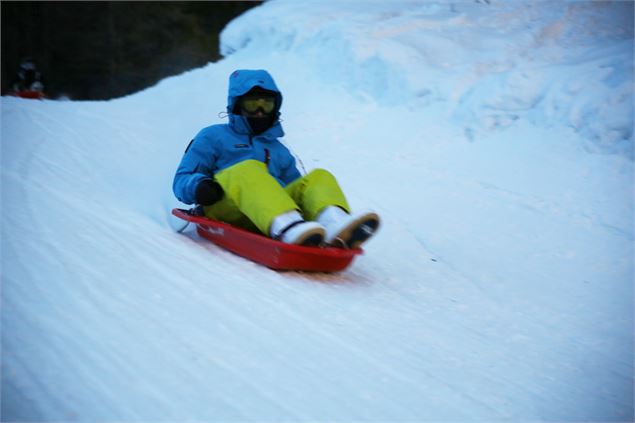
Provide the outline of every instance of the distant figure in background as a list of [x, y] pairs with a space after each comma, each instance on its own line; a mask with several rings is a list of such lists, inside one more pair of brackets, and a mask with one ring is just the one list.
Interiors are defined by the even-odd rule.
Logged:
[[187, 148], [174, 178], [173, 189], [176, 196], [182, 203], [202, 205], [205, 216], [256, 231], [289, 244], [310, 245], [327, 245], [345, 248], [357, 248], [375, 233], [379, 225], [379, 216], [374, 212], [352, 213], [339, 184], [331, 173], [323, 169], [316, 169], [304, 176], [297, 170], [295, 156], [277, 139], [284, 135], [279, 119], [282, 95], [269, 73], [264, 70], [237, 70], [230, 75], [227, 109], [230, 123], [213, 125], [201, 130]]
[[44, 86], [41, 73], [37, 69], [34, 60], [29, 57], [22, 59], [17, 75], [11, 84], [11, 95], [27, 98], [44, 98]]

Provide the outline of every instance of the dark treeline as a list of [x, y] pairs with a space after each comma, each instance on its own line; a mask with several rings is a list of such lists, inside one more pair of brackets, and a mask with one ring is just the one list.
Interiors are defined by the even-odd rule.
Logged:
[[2, 94], [6, 93], [22, 59], [28, 56], [34, 59], [44, 78], [45, 92], [51, 99], [63, 95], [77, 100], [114, 98], [129, 94], [154, 84], [161, 79], [220, 59], [218, 48], [219, 33], [230, 20], [252, 7], [259, 5], [258, 1], [164, 2], [18, 2], [2, 1], [0, 5], [1, 23]]

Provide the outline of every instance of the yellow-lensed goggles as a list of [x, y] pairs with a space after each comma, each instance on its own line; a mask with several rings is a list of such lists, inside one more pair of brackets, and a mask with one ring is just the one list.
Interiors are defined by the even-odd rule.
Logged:
[[270, 113], [274, 110], [275, 106], [275, 98], [271, 97], [246, 97], [241, 100], [241, 105], [242, 109], [249, 113], [255, 113], [258, 109], [262, 109], [266, 113]]

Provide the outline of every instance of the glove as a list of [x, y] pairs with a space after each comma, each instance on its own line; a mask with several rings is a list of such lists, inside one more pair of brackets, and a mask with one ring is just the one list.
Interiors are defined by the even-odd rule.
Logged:
[[211, 205], [222, 199], [224, 193], [222, 188], [217, 182], [212, 179], [205, 179], [200, 182], [196, 188], [195, 193], [195, 198], [197, 203], [202, 205], [207, 206]]

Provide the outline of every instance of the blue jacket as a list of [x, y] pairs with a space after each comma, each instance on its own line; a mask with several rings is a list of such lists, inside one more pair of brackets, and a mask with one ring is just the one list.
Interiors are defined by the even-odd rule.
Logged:
[[[238, 70], [230, 74], [227, 109], [230, 123], [213, 125], [202, 129], [191, 142], [184, 154], [173, 181], [173, 191], [177, 198], [186, 205], [195, 203], [195, 189], [202, 179], [212, 179], [215, 173], [242, 161], [252, 159], [267, 163], [269, 172], [281, 185], [285, 186], [301, 176], [296, 166], [295, 158], [278, 139], [284, 135], [279, 119], [282, 96], [273, 79], [266, 70]], [[233, 113], [237, 99], [256, 86], [277, 93], [276, 110], [275, 108], [276, 119], [272, 127], [258, 135], [254, 135], [245, 117]]]

